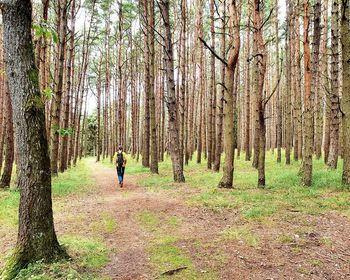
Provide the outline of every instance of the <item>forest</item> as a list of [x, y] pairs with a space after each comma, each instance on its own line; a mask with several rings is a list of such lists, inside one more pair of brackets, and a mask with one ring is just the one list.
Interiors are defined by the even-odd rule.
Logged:
[[39, 0], [0, 0], [1, 17], [0, 24], [0, 279], [101, 279], [350, 279], [350, 274], [350, 12], [350, 0]]

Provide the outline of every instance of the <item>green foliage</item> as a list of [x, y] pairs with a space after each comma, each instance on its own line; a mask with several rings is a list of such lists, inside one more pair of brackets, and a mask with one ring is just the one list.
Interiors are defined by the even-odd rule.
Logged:
[[58, 38], [57, 34], [54, 29], [50, 27], [43, 23], [41, 24], [33, 24], [33, 28], [35, 32], [35, 36], [38, 38], [45, 38], [47, 39], [52, 38], [53, 41], [56, 45], [58, 42]]
[[57, 130], [58, 134], [63, 137], [67, 136], [71, 136], [73, 134], [74, 130], [73, 128], [61, 128]]
[[42, 92], [42, 96], [47, 99], [50, 100], [53, 98], [54, 94], [51, 88], [47, 87], [49, 88], [45, 88]]

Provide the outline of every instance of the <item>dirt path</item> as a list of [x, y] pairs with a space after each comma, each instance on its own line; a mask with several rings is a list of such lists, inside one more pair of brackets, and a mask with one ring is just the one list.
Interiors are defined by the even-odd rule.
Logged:
[[[350, 256], [346, 248], [350, 248], [350, 224], [346, 218], [330, 214], [318, 216], [298, 216], [293, 222], [276, 220], [270, 224], [248, 224], [238, 216], [239, 209], [231, 209], [216, 213], [208, 209], [199, 207], [188, 207], [185, 202], [188, 190], [187, 186], [180, 186], [175, 189], [152, 192], [136, 185], [140, 177], [127, 173], [125, 188], [121, 189], [116, 186], [116, 176], [113, 169], [91, 162], [92, 173], [97, 185], [91, 192], [69, 201], [69, 210], [64, 211], [55, 218], [59, 234], [70, 232], [79, 232], [85, 235], [93, 234], [92, 227], [106, 215], [117, 222], [117, 230], [110, 232], [104, 232], [102, 235], [110, 250], [110, 261], [100, 273], [115, 279], [155, 279], [159, 274], [151, 263], [150, 244], [161, 237], [154, 235], [154, 230], [160, 229], [165, 234], [179, 237], [175, 245], [188, 257], [197, 274], [192, 279], [350, 279]], [[153, 214], [161, 221], [152, 228], [145, 228], [138, 219], [139, 215], [145, 211]], [[228, 238], [223, 238], [223, 233], [227, 228], [240, 229]], [[168, 221], [173, 216], [181, 222], [174, 227], [169, 225]], [[254, 243], [254, 237], [258, 237], [258, 244]], [[73, 208], [77, 212], [68, 214]], [[78, 216], [80, 223], [75, 222]], [[175, 279], [190, 279], [181, 277]]]

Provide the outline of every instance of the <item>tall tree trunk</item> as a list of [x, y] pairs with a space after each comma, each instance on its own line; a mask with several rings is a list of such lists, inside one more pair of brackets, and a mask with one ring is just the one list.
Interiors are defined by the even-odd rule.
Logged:
[[342, 52], [343, 74], [342, 109], [342, 119], [343, 141], [343, 153], [344, 161], [342, 179], [343, 184], [350, 185], [350, 143], [349, 139], [350, 135], [350, 27], [349, 23], [350, 19], [350, 0], [342, 0], [341, 13], [341, 38]]
[[55, 81], [56, 86], [55, 89], [55, 96], [52, 102], [51, 115], [52, 113], [51, 124], [51, 171], [53, 176], [56, 176], [58, 172], [58, 152], [60, 132], [61, 103], [62, 99], [63, 91], [63, 78], [65, 62], [66, 39], [67, 27], [67, 11], [68, 9], [67, 0], [59, 0], [57, 4], [58, 5], [57, 10], [57, 26], [59, 42], [58, 45], [58, 60], [56, 65], [57, 67]]
[[266, 138], [265, 110], [266, 103], [264, 96], [264, 85], [266, 69], [266, 53], [265, 44], [263, 39], [262, 22], [262, 17], [263, 13], [261, 0], [254, 0], [254, 4], [253, 8], [254, 12], [254, 39], [256, 42], [259, 55], [255, 59], [256, 66], [257, 72], [256, 80], [257, 84], [257, 93], [258, 120], [258, 130], [255, 131], [259, 136], [258, 168], [258, 187], [263, 188], [265, 187], [265, 160]]
[[8, 260], [7, 265], [1, 275], [1, 279], [11, 279], [24, 267], [29, 263], [41, 260], [48, 262], [66, 255], [58, 243], [54, 228], [52, 208], [50, 162], [45, 122], [44, 104], [41, 100], [38, 72], [36, 67], [31, 33], [32, 23], [32, 6], [30, 0], [20, 0], [1, 6], [3, 16], [4, 32], [4, 45], [6, 52], [6, 70], [9, 80], [9, 89], [12, 101], [16, 141], [20, 157], [18, 163], [18, 186], [20, 190], [19, 225], [17, 244], [12, 256]]
[[[155, 0], [149, 0], [148, 3], [148, 19], [149, 17], [148, 23], [149, 25], [147, 29], [149, 44], [148, 42], [149, 50], [149, 102], [150, 124], [150, 132], [151, 148], [150, 146], [151, 154], [150, 171], [153, 173], [158, 174], [158, 151], [157, 134], [156, 115], [155, 92], [155, 44], [154, 46], [155, 36], [154, 32], [155, 26], [154, 1]], [[183, 147], [181, 150], [181, 155], [183, 155]], [[182, 147], [182, 140], [180, 143]]]
[[150, 61], [149, 57], [150, 53], [149, 42], [149, 30], [151, 27], [149, 26], [148, 7], [148, 1], [144, 0], [143, 3], [145, 25], [144, 52], [144, 61], [145, 65], [144, 72], [145, 91], [144, 100], [144, 114], [143, 135], [142, 164], [145, 168], [150, 166], [150, 110], [149, 104], [150, 100]]
[[164, 64], [166, 69], [167, 83], [167, 95], [165, 99], [168, 109], [168, 122], [169, 142], [168, 148], [171, 156], [173, 168], [173, 176], [175, 182], [185, 182], [185, 178], [183, 173], [183, 169], [181, 165], [180, 154], [179, 132], [177, 116], [177, 109], [175, 89], [174, 76], [174, 71], [173, 48], [171, 34], [169, 12], [169, 0], [161, 0], [157, 3], [159, 4], [164, 26], [165, 31], [164, 54]]
[[304, 86], [305, 90], [304, 97], [304, 143], [302, 173], [302, 181], [305, 186], [311, 186], [312, 182], [312, 166], [313, 144], [313, 125], [312, 108], [311, 85], [311, 65], [310, 58], [311, 60], [309, 37], [309, 0], [304, 0], [304, 24], [303, 22], [304, 30], [303, 28], [304, 38], [303, 42], [304, 50]]
[[339, 42], [338, 44], [339, 37], [339, 5], [338, 0], [333, 0], [332, 7], [332, 23], [331, 27], [332, 45], [331, 49], [332, 53], [331, 60], [332, 58], [331, 69], [331, 93], [330, 99], [331, 103], [330, 134], [330, 141], [328, 161], [327, 164], [330, 168], [335, 169], [337, 168], [338, 158], [339, 150], [338, 152], [339, 144]]
[[[282, 100], [280, 92], [280, 87], [281, 86], [277, 85], [276, 96], [276, 129], [277, 155], [277, 162], [280, 163], [281, 161], [281, 157], [282, 135]], [[280, 75], [279, 70], [280, 65], [279, 58], [279, 38], [278, 34], [279, 34], [278, 13], [278, 0], [276, 0], [275, 4], [276, 8], [276, 20], [275, 24], [276, 40], [276, 76]]]
[[5, 94], [6, 114], [6, 136], [5, 140], [6, 148], [6, 152], [4, 169], [0, 182], [0, 188], [5, 188], [10, 186], [11, 179], [13, 167], [14, 157], [14, 140], [13, 121], [12, 108], [12, 104], [9, 91], [8, 90], [8, 86], [6, 81], [5, 84]]
[[315, 126], [314, 141], [314, 145], [317, 158], [318, 160], [321, 156], [321, 151], [320, 134], [321, 136], [320, 127], [321, 127], [320, 120], [320, 97], [319, 99], [320, 91], [320, 87], [319, 85], [320, 81], [319, 68], [320, 54], [319, 56], [320, 51], [321, 29], [321, 0], [315, 0], [313, 7], [313, 17], [314, 15], [313, 24], [313, 31], [312, 54], [312, 83], [311, 87], [312, 91], [312, 96], [315, 100], [314, 105], [314, 122]]
[[234, 159], [234, 138], [237, 135], [233, 135], [234, 131], [234, 112], [236, 108], [236, 93], [234, 90], [234, 85], [235, 71], [238, 61], [240, 48], [239, 25], [239, 19], [235, 0], [231, 0], [229, 4], [229, 29], [231, 37], [230, 46], [226, 68], [226, 80], [225, 84], [226, 88], [224, 98], [225, 102], [224, 109], [224, 137], [225, 141], [224, 145], [225, 159], [223, 176], [219, 184], [219, 187], [228, 188], [233, 188]]
[[64, 172], [68, 166], [68, 151], [69, 137], [72, 137], [72, 133], [69, 129], [69, 119], [71, 108], [70, 104], [72, 99], [73, 93], [72, 82], [74, 78], [74, 70], [75, 36], [75, 19], [76, 15], [75, 6], [75, 0], [72, 0], [71, 5], [71, 17], [70, 22], [71, 26], [70, 35], [70, 42], [68, 52], [67, 66], [66, 87], [66, 102], [64, 118], [64, 129], [66, 130], [62, 139], [62, 154], [60, 162], [60, 172]]
[[[222, 147], [223, 122], [224, 112], [225, 84], [225, 75], [226, 67], [223, 62], [221, 65], [221, 92], [220, 97], [218, 105], [217, 121], [216, 136], [215, 159], [213, 169], [214, 171], [219, 172], [220, 168], [221, 159]], [[223, 13], [221, 21], [222, 21], [221, 50], [220, 50], [223, 60], [226, 56], [226, 43], [225, 45], [226, 39], [225, 35], [226, 29], [226, 0], [222, 0], [222, 7]]]
[[285, 134], [286, 157], [286, 164], [289, 165], [290, 163], [290, 157], [292, 145], [291, 141], [292, 139], [292, 133], [291, 110], [291, 76], [292, 78], [291, 71], [291, 35], [293, 31], [291, 28], [291, 24], [293, 16], [293, 2], [288, 0], [287, 5], [287, 10], [286, 39], [286, 102], [285, 125], [285, 130], [286, 136]]
[[247, 44], [246, 75], [246, 85], [245, 92], [246, 90], [245, 97], [246, 95], [245, 101], [246, 105], [245, 112], [245, 139], [244, 143], [246, 155], [245, 158], [246, 161], [250, 161], [251, 157], [251, 150], [250, 135], [251, 131], [250, 124], [250, 113], [251, 115], [250, 106], [250, 30], [251, 12], [251, 8], [249, 4], [248, 3], [248, 8], [247, 39]]

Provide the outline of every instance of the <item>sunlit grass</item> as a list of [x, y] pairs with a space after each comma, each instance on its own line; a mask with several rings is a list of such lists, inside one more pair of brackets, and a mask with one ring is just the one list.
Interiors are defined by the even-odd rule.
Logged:
[[[244, 219], [259, 220], [279, 214], [284, 215], [286, 211], [298, 212], [315, 215], [329, 211], [336, 211], [350, 218], [350, 191], [341, 185], [342, 161], [339, 160], [338, 170], [331, 170], [324, 164], [323, 159], [313, 161], [313, 183], [312, 187], [306, 187], [301, 184], [300, 175], [301, 162], [292, 161], [290, 165], [285, 164], [284, 154], [282, 154], [282, 163], [276, 163], [276, 153], [267, 152], [266, 159], [266, 189], [262, 190], [257, 188], [257, 170], [252, 167], [251, 161], [244, 161], [244, 153], [239, 159], [235, 159], [234, 190], [219, 190], [217, 186], [222, 176], [222, 172], [217, 173], [207, 169], [205, 159], [199, 165], [193, 159], [185, 168], [186, 186], [195, 190], [194, 194], [188, 196], [186, 200], [190, 206], [203, 206], [218, 212], [226, 208], [236, 208]], [[136, 174], [143, 173], [137, 182], [151, 191], [158, 191], [171, 189], [177, 187], [172, 178], [172, 167], [170, 158], [166, 156], [164, 162], [159, 163], [160, 175], [151, 175], [147, 168], [142, 167], [141, 162], [129, 161], [129, 174], [133, 174], [134, 169]]]
[[[86, 159], [78, 162], [77, 166], [66, 171], [65, 173], [61, 174], [57, 177], [53, 178], [52, 183], [52, 191], [54, 197], [64, 196], [75, 193], [82, 192], [87, 190], [94, 185], [94, 181], [91, 176], [91, 172]], [[16, 226], [18, 223], [18, 216], [19, 194], [19, 190], [11, 189], [7, 190], [0, 191], [0, 224], [8, 226]]]

